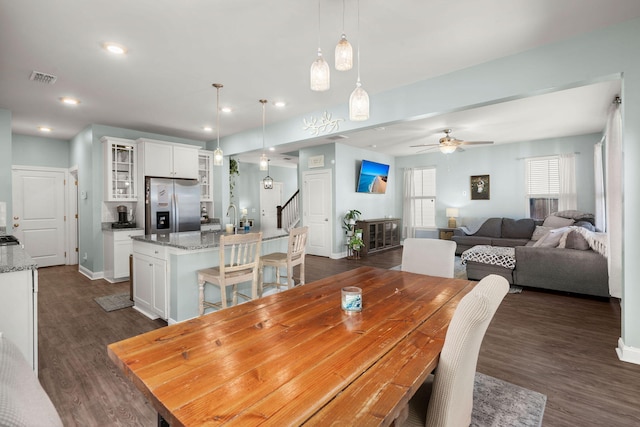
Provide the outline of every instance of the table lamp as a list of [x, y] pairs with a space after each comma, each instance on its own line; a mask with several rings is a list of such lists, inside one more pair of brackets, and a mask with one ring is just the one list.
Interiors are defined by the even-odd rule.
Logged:
[[448, 228], [457, 228], [456, 219], [459, 215], [459, 209], [457, 208], [446, 208], [446, 215], [449, 219], [448, 220]]

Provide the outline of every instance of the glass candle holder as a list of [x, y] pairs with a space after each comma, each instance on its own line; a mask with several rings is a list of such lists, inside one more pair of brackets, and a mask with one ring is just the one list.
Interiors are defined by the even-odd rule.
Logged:
[[343, 310], [347, 312], [362, 312], [362, 292], [361, 288], [357, 287], [346, 287], [341, 290], [342, 295], [341, 304]]

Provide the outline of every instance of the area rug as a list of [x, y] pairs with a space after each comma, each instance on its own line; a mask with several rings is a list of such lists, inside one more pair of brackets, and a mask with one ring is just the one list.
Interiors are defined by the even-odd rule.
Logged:
[[517, 427], [536, 427], [541, 426], [547, 399], [546, 395], [519, 386], [481, 373], [476, 372], [474, 387], [473, 407], [471, 427], [500, 427], [504, 426]]
[[94, 301], [100, 305], [104, 310], [108, 312], [117, 310], [133, 306], [133, 301], [130, 300], [130, 293], [120, 293], [116, 294], [94, 298]]

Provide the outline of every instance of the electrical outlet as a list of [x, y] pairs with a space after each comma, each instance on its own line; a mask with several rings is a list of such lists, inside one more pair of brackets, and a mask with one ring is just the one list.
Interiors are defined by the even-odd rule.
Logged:
[[85, 252], [83, 256], [83, 260], [86, 261], [88, 258], [88, 254]]

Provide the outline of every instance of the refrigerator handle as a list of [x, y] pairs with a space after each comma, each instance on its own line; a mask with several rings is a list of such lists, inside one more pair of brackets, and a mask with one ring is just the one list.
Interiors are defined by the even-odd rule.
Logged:
[[178, 197], [176, 193], [174, 192], [172, 196], [172, 203], [173, 209], [174, 223], [171, 228], [172, 228], [174, 232], [180, 232], [179, 226], [180, 222], [178, 203]]

